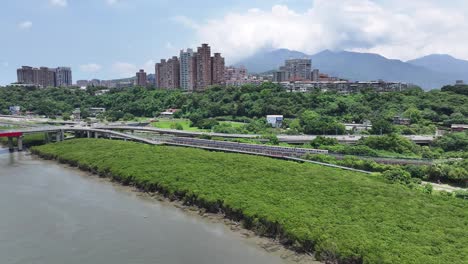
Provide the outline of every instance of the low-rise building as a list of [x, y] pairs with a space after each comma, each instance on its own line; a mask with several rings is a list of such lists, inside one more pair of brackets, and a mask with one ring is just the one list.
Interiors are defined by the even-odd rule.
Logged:
[[371, 122], [366, 120], [362, 124], [356, 123], [346, 123], [342, 124], [345, 126], [346, 131], [351, 131], [356, 132], [367, 131], [372, 129], [372, 125]]
[[452, 124], [451, 127], [452, 132], [461, 132], [468, 131], [468, 124]]
[[10, 114], [13, 115], [19, 115], [21, 112], [21, 107], [19, 106], [10, 106], [9, 109]]
[[411, 119], [407, 118], [404, 118], [400, 116], [395, 116], [393, 119], [393, 124], [398, 125], [406, 125], [406, 126], [411, 124]]
[[162, 118], [173, 118], [173, 116], [176, 112], [180, 110], [181, 109], [176, 109], [170, 108], [165, 111], [160, 113], [159, 117]]
[[282, 126], [283, 120], [283, 115], [267, 115], [267, 123], [271, 125], [272, 127], [276, 128], [280, 128]]
[[96, 107], [91, 107], [90, 106], [89, 111], [90, 116], [96, 117], [97, 115], [102, 114], [106, 112], [106, 108]]
[[373, 90], [377, 92], [392, 92], [403, 91], [411, 87], [411, 85], [405, 83], [389, 82], [380, 81], [370, 82], [352, 82], [345, 80], [337, 80], [333, 81], [307, 81], [285, 82], [278, 83], [285, 89], [289, 92], [302, 92], [304, 93], [313, 91], [318, 90], [325, 92], [329, 91], [333, 91], [344, 94], [356, 93], [365, 90], [369, 89]]
[[81, 119], [81, 110], [78, 108], [76, 108], [72, 113], [73, 120], [76, 121], [80, 121]]

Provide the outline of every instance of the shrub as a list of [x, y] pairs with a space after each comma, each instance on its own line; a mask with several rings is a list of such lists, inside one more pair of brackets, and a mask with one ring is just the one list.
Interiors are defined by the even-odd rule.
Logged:
[[179, 123], [172, 123], [170, 126], [171, 129], [182, 130], [184, 130], [183, 125]]
[[[263, 234], [276, 237], [307, 252], [315, 250], [323, 262], [336, 263], [458, 263], [468, 257], [466, 247], [468, 240], [466, 201], [433, 195], [425, 195], [421, 192], [386, 183], [384, 179], [365, 174], [311, 164], [303, 164], [248, 155], [205, 151], [197, 149], [162, 146], [150, 146], [136, 143], [101, 139], [78, 139], [34, 148], [34, 152], [99, 172], [123, 183], [134, 185], [146, 191], [158, 191], [170, 197], [176, 197], [215, 212], [223, 212], [239, 221], [244, 220], [247, 225]], [[403, 172], [389, 178], [402, 178]]]
[[401, 183], [406, 184], [410, 183], [411, 177], [410, 173], [401, 169], [391, 169], [393, 170], [388, 170], [383, 173], [383, 176], [388, 180], [393, 183]]

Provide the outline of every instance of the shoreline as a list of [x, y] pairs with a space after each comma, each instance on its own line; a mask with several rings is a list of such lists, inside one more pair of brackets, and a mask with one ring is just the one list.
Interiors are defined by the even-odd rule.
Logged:
[[63, 160], [46, 157], [41, 154], [26, 150], [25, 154], [44, 161], [49, 161], [62, 166], [68, 169], [74, 170], [78, 172], [84, 177], [104, 183], [112, 184], [118, 191], [122, 191], [130, 194], [134, 194], [139, 198], [153, 203], [155, 202], [165, 206], [170, 206], [179, 210], [189, 216], [205, 220], [211, 223], [220, 224], [235, 237], [242, 240], [247, 244], [255, 247], [268, 253], [280, 257], [286, 264], [320, 264], [326, 262], [319, 262], [311, 253], [303, 253], [285, 245], [277, 238], [273, 238], [261, 235], [250, 229], [245, 228], [241, 221], [236, 221], [230, 218], [226, 214], [219, 212], [217, 213], [209, 212], [208, 208], [204, 208], [193, 204], [186, 204], [186, 201], [177, 196], [170, 197], [159, 191], [148, 191], [131, 184], [120, 182], [110, 175], [102, 175], [89, 169], [85, 169]]

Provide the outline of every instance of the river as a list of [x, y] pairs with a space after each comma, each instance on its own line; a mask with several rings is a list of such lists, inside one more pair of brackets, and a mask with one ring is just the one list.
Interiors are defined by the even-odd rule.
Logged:
[[125, 188], [74, 169], [49, 161], [40, 160], [24, 152], [9, 153], [6, 149], [0, 147], [0, 264], [81, 264], [85, 263], [102, 264], [145, 264], [149, 263], [168, 264], [196, 264], [285, 263], [279, 254], [271, 254], [229, 229], [225, 224], [213, 222], [198, 216], [189, 214], [169, 204], [144, 197]]

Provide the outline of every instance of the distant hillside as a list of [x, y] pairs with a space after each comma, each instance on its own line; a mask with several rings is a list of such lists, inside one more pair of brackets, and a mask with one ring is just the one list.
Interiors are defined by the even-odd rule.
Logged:
[[376, 80], [380, 79], [388, 81], [396, 81], [413, 83], [426, 89], [439, 88], [444, 85], [454, 83], [457, 78], [457, 74], [452, 72], [441, 72], [437, 70], [422, 66], [397, 60], [391, 60], [377, 54], [342, 51], [336, 52], [326, 50], [311, 56], [300, 52], [283, 49], [258, 53], [236, 64], [243, 65], [251, 72], [263, 72], [278, 68], [287, 58], [298, 58], [311, 57], [313, 68], [318, 68], [322, 72], [332, 75], [353, 80]]
[[276, 69], [282, 65], [286, 59], [297, 58], [306, 58], [311, 57], [304, 53], [296, 51], [292, 51], [287, 49], [280, 49], [267, 52], [260, 52], [236, 64], [237, 67], [242, 65], [246, 67], [250, 72], [257, 73], [261, 73], [272, 70]]
[[435, 54], [426, 56], [413, 60], [408, 61], [408, 63], [415, 65], [421, 66], [437, 72], [447, 73], [455, 75], [460, 79], [468, 81], [468, 61], [464, 60], [457, 59], [449, 55], [443, 54]]

